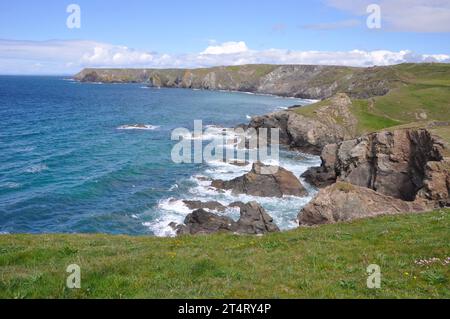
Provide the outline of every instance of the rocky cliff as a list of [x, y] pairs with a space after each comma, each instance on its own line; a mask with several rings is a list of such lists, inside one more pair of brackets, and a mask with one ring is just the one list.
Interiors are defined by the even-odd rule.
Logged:
[[385, 94], [400, 81], [392, 67], [355, 68], [351, 67], [307, 65], [245, 65], [241, 66], [218, 67], [201, 69], [85, 69], [73, 77], [77, 80], [85, 82], [122, 83], [146, 83], [151, 86], [165, 87], [244, 91], [310, 99], [322, 99], [330, 97], [339, 92], [345, 92], [350, 96], [356, 98], [366, 98]]
[[400, 129], [391, 131], [383, 131], [366, 135], [356, 139], [347, 140], [336, 144], [330, 144], [325, 147], [322, 153], [322, 167], [311, 170], [303, 176], [309, 181], [319, 187], [328, 185], [338, 181], [346, 182], [371, 189], [385, 195], [408, 201], [414, 201], [417, 195], [434, 200], [441, 201], [444, 206], [449, 199], [448, 195], [450, 191], [448, 164], [445, 154], [445, 146], [442, 140], [432, 135], [427, 129]]
[[353, 138], [357, 136], [357, 118], [351, 113], [352, 101], [346, 93], [337, 94], [331, 98], [321, 102], [313, 109], [314, 116], [308, 116], [308, 108], [301, 108], [278, 112], [262, 116], [252, 118], [249, 126], [256, 129], [263, 128], [280, 128], [280, 143], [313, 154], [320, 154], [323, 148], [330, 143], [336, 143], [344, 140]]

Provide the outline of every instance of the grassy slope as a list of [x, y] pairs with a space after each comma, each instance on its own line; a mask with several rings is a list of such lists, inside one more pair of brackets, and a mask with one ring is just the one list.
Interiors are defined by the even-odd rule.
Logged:
[[[389, 68], [391, 75], [399, 78], [394, 87], [387, 95], [377, 97], [370, 99], [359, 99], [353, 100], [353, 112], [359, 120], [358, 130], [361, 134], [380, 130], [386, 128], [414, 122], [419, 126], [421, 121], [425, 124], [431, 120], [440, 121], [450, 121], [450, 65], [446, 64], [403, 64]], [[327, 101], [323, 101], [318, 104], [313, 105], [304, 110], [298, 108], [296, 111], [305, 115], [311, 115], [314, 108], [321, 105]], [[420, 116], [426, 114], [426, 118], [421, 118]], [[446, 134], [444, 131], [444, 138]]]
[[[93, 297], [111, 297], [196, 298], [200, 297], [297, 298], [313, 297], [352, 298], [398, 298], [402, 297], [423, 298], [450, 298], [450, 277], [449, 265], [435, 264], [429, 267], [416, 265], [414, 260], [435, 257], [444, 259], [450, 255], [449, 231], [450, 227], [450, 210], [442, 210], [431, 213], [416, 215], [390, 216], [316, 228], [304, 228], [284, 233], [273, 234], [263, 237], [244, 237], [229, 235], [216, 235], [203, 237], [159, 238], [94, 235], [0, 235], [0, 297], [19, 298], [52, 297], [72, 298]], [[80, 264], [82, 271], [82, 289], [73, 291], [65, 288], [65, 268], [72, 263]], [[382, 290], [370, 290], [366, 288], [366, 267], [373, 263], [380, 265], [382, 272]]]

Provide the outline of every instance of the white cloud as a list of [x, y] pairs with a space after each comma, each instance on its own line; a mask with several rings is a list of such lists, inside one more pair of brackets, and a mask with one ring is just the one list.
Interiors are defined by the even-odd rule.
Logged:
[[219, 45], [211, 45], [204, 50], [201, 54], [208, 55], [234, 54], [239, 53], [246, 52], [249, 50], [245, 42], [241, 41], [239, 42], [226, 42]]
[[209, 67], [214, 66], [264, 63], [271, 64], [314, 64], [360, 66], [387, 65], [408, 62], [443, 62], [450, 63], [450, 55], [441, 53], [437, 54], [416, 54], [408, 50], [404, 50], [396, 52], [386, 50], [368, 51], [359, 50], [345, 51], [297, 51], [273, 49], [259, 51], [249, 49], [245, 42], [231, 42], [211, 45], [202, 52], [197, 53], [173, 55], [132, 49], [127, 47], [91, 41], [46, 41], [42, 42], [24, 41], [0, 40], [0, 74], [73, 74], [85, 67], [116, 67], [181, 68]]
[[376, 3], [380, 5], [383, 24], [383, 28], [397, 31], [416, 32], [450, 32], [450, 0], [380, 0], [376, 1], [372, 0], [325, 0], [329, 5], [338, 9], [346, 11], [356, 15], [363, 16], [367, 14], [366, 9], [369, 4]]

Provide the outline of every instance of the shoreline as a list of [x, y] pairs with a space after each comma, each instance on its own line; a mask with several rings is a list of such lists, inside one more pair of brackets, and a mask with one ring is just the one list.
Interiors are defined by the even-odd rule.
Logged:
[[[247, 91], [219, 89], [194, 88], [190, 87], [182, 87], [160, 86], [162, 87], [148, 85], [140, 88], [144, 89], [179, 89], [197, 91], [213, 92], [224, 93], [237, 93], [249, 95], [262, 96], [266, 96], [278, 98], [283, 99], [296, 99], [305, 101], [309, 102], [307, 105], [313, 104], [322, 101], [322, 99], [311, 99], [285, 95], [279, 94], [268, 93]], [[90, 81], [82, 81], [72, 77], [69, 79], [65, 79], [65, 81], [75, 82], [82, 84], [108, 85], [145, 85], [149, 82], [104, 82], [100, 81], [96, 82]], [[294, 107], [299, 105], [293, 105], [290, 107]]]

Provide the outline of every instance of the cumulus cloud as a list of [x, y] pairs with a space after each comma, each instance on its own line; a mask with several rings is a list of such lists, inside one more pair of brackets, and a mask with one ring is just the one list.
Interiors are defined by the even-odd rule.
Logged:
[[188, 68], [217, 66], [222, 65], [261, 64], [313, 64], [359, 66], [388, 65], [409, 62], [439, 62], [450, 63], [450, 55], [441, 53], [435, 54], [417, 54], [408, 50], [404, 50], [396, 52], [386, 50], [368, 51], [359, 50], [345, 51], [295, 51], [278, 49], [260, 50], [252, 50], [242, 41], [210, 44], [205, 50], [199, 53], [181, 54], [175, 55], [131, 49], [127, 47], [92, 41], [45, 41], [41, 42], [25, 41], [0, 40], [0, 73], [5, 74], [73, 74], [86, 67]]
[[245, 42], [241, 41], [239, 42], [226, 42], [222, 44], [218, 45], [211, 45], [204, 50], [201, 54], [206, 55], [214, 55], [229, 54], [233, 54], [240, 53], [248, 51], [248, 48]]
[[326, 0], [327, 4], [335, 8], [349, 12], [356, 15], [363, 16], [367, 14], [366, 10], [369, 4], [376, 3], [380, 5], [383, 24], [383, 28], [399, 31], [414, 32], [450, 32], [450, 0], [380, 0], [376, 1], [372, 0]]

